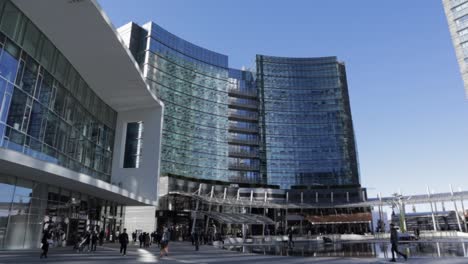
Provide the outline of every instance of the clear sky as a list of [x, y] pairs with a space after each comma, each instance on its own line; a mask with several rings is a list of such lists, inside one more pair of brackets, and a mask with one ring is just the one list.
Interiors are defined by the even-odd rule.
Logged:
[[142, 24], [151, 20], [173, 33], [200, 46], [228, 55], [230, 67], [254, 66], [255, 54], [300, 57], [329, 56], [334, 55], [346, 63], [352, 111], [359, 153], [361, 184], [369, 189], [369, 196], [375, 196], [378, 191], [387, 196], [399, 189], [404, 193], [425, 193], [427, 184], [437, 192], [449, 190], [448, 184], [452, 183], [456, 189], [468, 190], [468, 105], [442, 5], [441, 0], [397, 0], [387, 1], [365, 0], [234, 0], [137, 0], [98, 0], [116, 27], [132, 21]]

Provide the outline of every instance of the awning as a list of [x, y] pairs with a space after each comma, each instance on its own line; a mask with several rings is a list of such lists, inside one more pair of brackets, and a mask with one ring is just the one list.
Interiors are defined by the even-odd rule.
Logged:
[[356, 213], [352, 214], [346, 214], [326, 215], [322, 216], [318, 215], [310, 215], [305, 218], [311, 223], [314, 224], [328, 224], [349, 223], [366, 223], [372, 221], [372, 217], [371, 213]]
[[214, 219], [219, 222], [226, 224], [262, 224], [271, 225], [275, 224], [274, 221], [269, 218], [265, 216], [252, 214], [229, 213], [211, 212], [201, 211], [197, 211], [197, 214], [202, 214]]

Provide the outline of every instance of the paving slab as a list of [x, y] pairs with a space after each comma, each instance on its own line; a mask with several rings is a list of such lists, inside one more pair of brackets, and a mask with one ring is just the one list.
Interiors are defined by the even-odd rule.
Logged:
[[[127, 256], [121, 256], [119, 252], [119, 244], [106, 244], [102, 247], [98, 247], [97, 252], [86, 252], [78, 253], [73, 251], [71, 247], [61, 248], [51, 248], [47, 259], [39, 259], [40, 250], [16, 250], [0, 251], [0, 264], [25, 263], [59, 263], [76, 264], [87, 263], [91, 264], [98, 263], [111, 263], [115, 264], [126, 263], [149, 263], [188, 264], [213, 264], [217, 263], [226, 264], [254, 263], [263, 264], [280, 264], [289, 263], [293, 264], [312, 263], [335, 264], [382, 263], [390, 263], [389, 259], [367, 258], [309, 257], [308, 258], [298, 257], [263, 255], [248, 253], [243, 253], [225, 250], [206, 245], [201, 246], [199, 251], [195, 251], [193, 246], [188, 242], [171, 242], [169, 256], [158, 259], [159, 252], [158, 248], [154, 245], [149, 248], [141, 249], [134, 245], [130, 245], [127, 252]], [[468, 258], [457, 258], [410, 258], [406, 262], [402, 259], [397, 260], [400, 263], [449, 264], [464, 264], [468, 263]]]

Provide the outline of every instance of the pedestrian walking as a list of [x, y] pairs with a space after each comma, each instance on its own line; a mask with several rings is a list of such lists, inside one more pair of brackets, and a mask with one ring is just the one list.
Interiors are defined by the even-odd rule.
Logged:
[[403, 253], [401, 253], [398, 249], [398, 241], [399, 241], [397, 229], [393, 223], [389, 226], [391, 227], [390, 236], [391, 247], [392, 257], [391, 262], [396, 262], [395, 255], [395, 253], [402, 256], [406, 261], [407, 259], [407, 255]]
[[123, 229], [123, 234], [122, 232], [119, 236], [120, 249], [120, 253], [124, 256], [126, 255], [127, 245], [129, 242], [129, 238], [127, 232], [126, 234], [126, 229]]
[[149, 233], [145, 233], [144, 241], [145, 247], [145, 248], [149, 248], [151, 243], [150, 237]]
[[163, 257], [163, 255], [168, 256], [169, 251], [168, 247], [169, 241], [170, 236], [168, 228], [164, 228], [164, 231], [161, 240], [160, 245], [161, 248], [159, 258]]
[[41, 260], [43, 257], [47, 258], [47, 256], [49, 248], [49, 235], [48, 231], [44, 231], [43, 234], [41, 241], [42, 245], [41, 247], [42, 251], [40, 256]]
[[102, 246], [103, 244], [105, 235], [104, 230], [101, 230], [99, 234], [99, 245]]
[[290, 247], [290, 248], [294, 247], [293, 234], [294, 231], [293, 228], [288, 228], [287, 232], [288, 238], [288, 247]]
[[98, 239], [98, 236], [96, 232], [94, 230], [91, 235], [91, 251], [96, 251]]
[[197, 232], [196, 230], [193, 234], [193, 239], [195, 247], [195, 250], [198, 251], [199, 251], [199, 244], [200, 242], [199, 237], [200, 239], [199, 234], [198, 230]]
[[142, 248], [144, 240], [144, 233], [143, 232], [139, 234], [138, 239], [140, 243], [140, 248]]
[[90, 241], [91, 237], [89, 232], [88, 231], [83, 235], [82, 240], [82, 241], [79, 247], [79, 251], [82, 252], [86, 248], [89, 253], [90, 249]]
[[132, 231], [132, 239], [135, 244], [137, 238], [137, 234], [135, 230], [133, 233]]

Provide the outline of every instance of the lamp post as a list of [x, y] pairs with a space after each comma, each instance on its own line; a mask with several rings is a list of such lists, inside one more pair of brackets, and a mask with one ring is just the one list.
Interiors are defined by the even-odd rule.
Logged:
[[405, 203], [412, 198], [410, 197], [405, 198], [401, 193], [394, 193], [393, 196], [394, 197], [391, 202], [392, 206], [398, 208], [400, 213], [399, 215], [400, 227], [401, 232], [406, 232], [407, 226], [406, 227], [405, 210]]

